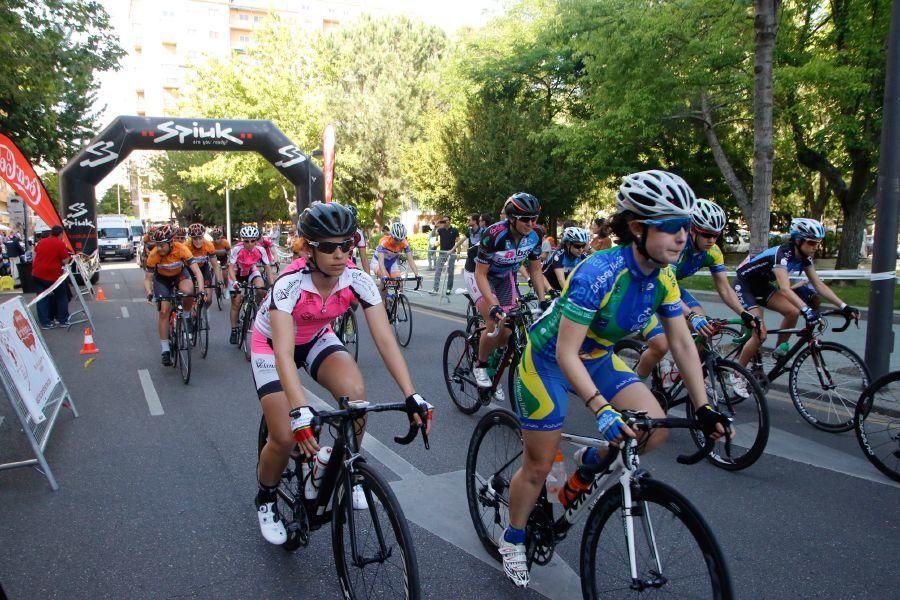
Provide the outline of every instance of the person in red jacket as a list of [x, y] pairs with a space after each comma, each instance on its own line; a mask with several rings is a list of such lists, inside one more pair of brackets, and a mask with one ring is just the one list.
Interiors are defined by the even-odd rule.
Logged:
[[[68, 263], [71, 259], [68, 249], [62, 240], [63, 228], [59, 225], [52, 227], [50, 236], [39, 241], [36, 247], [32, 270], [32, 279], [38, 293], [50, 288], [53, 284], [63, 273], [63, 265]], [[37, 307], [38, 318], [42, 329], [50, 329], [57, 326], [51, 318], [55, 317], [60, 326], [67, 326], [69, 317], [68, 304], [69, 300], [68, 295], [67, 283], [63, 282], [50, 294], [38, 302]]]

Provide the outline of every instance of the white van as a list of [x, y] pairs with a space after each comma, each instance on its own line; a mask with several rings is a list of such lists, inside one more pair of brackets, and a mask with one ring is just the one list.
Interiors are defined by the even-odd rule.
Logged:
[[97, 220], [97, 228], [99, 257], [101, 261], [113, 257], [118, 257], [133, 260], [136, 254], [136, 248], [129, 218], [119, 215], [98, 215]]
[[129, 223], [136, 254], [140, 254], [143, 248], [143, 237], [145, 232], [141, 219], [130, 218]]

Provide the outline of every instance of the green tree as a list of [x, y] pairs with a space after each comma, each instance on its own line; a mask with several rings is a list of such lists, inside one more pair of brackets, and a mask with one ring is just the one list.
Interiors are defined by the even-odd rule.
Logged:
[[14, 139], [33, 163], [61, 167], [67, 158], [75, 154], [96, 131], [96, 73], [118, 68], [118, 61], [124, 54], [111, 30], [108, 14], [96, 0], [3, 0], [0, 12], [0, 98], [0, 130]]
[[[96, 210], [97, 214], [121, 214], [127, 216], [133, 216], [133, 209], [130, 194], [128, 188], [120, 184], [115, 184], [106, 191], [101, 199], [98, 203]], [[121, 212], [118, 210], [121, 205]]]

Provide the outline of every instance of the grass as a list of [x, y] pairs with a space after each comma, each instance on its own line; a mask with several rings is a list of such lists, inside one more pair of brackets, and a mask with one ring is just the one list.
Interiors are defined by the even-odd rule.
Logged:
[[[865, 309], [869, 303], [870, 282], [865, 280], [830, 280], [826, 282], [842, 300], [852, 306]], [[694, 275], [680, 281], [681, 286], [692, 291], [716, 291], [712, 278], [707, 275]], [[895, 286], [894, 301], [894, 310], [900, 310], [900, 292]]]

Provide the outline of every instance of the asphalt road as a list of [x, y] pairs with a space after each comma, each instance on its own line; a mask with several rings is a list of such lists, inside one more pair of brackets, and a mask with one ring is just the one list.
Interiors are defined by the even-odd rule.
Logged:
[[[141, 274], [136, 268], [106, 264], [101, 282], [109, 302], [92, 304], [97, 326], [94, 337], [101, 352], [89, 366], [79, 354], [81, 335], [52, 330], [46, 337], [82, 415], [78, 420], [63, 412], [46, 452], [62, 489], [53, 493], [40, 473], [24, 469], [0, 472], [0, 582], [9, 598], [156, 598], [339, 597], [328, 528], [313, 533], [310, 546], [289, 554], [266, 543], [259, 535], [254, 508], [257, 427], [261, 413], [244, 357], [227, 343], [227, 312], [211, 311], [212, 334], [208, 359], [196, 359], [192, 382], [186, 387], [175, 370], [160, 366], [154, 308], [142, 300]], [[863, 459], [852, 434], [832, 435], [812, 429], [783, 398], [770, 398], [773, 432], [767, 452], [753, 468], [732, 474], [707, 465], [678, 466], [673, 458], [694, 448], [684, 433], [673, 434], [666, 446], [643, 460], [643, 465], [691, 499], [714, 529], [729, 561], [736, 589], [740, 598], [886, 598], [895, 596], [900, 577], [891, 557], [900, 551], [898, 490]], [[403, 448], [390, 439], [405, 429], [403, 415], [388, 413], [371, 417], [367, 435], [382, 443], [365, 442], [371, 461], [391, 481], [411, 524], [426, 598], [577, 598], [580, 526], [558, 547], [559, 561], [533, 571], [534, 587], [525, 593], [513, 589], [478, 545], [466, 510], [463, 473], [469, 436], [481, 413], [468, 417], [455, 410], [444, 387], [440, 356], [447, 333], [460, 327], [459, 318], [417, 307], [412, 342], [405, 352], [419, 391], [438, 408], [429, 452], [418, 442]], [[364, 332], [359, 357], [370, 401], [398, 401], [400, 395]], [[3, 400], [0, 413], [0, 462], [25, 451], [17, 426]], [[157, 395], [164, 414], [152, 416], [139, 372], [143, 370]], [[570, 431], [591, 433], [591, 420], [576, 410], [566, 425]], [[310, 392], [333, 403], [324, 391], [300, 373]]]

